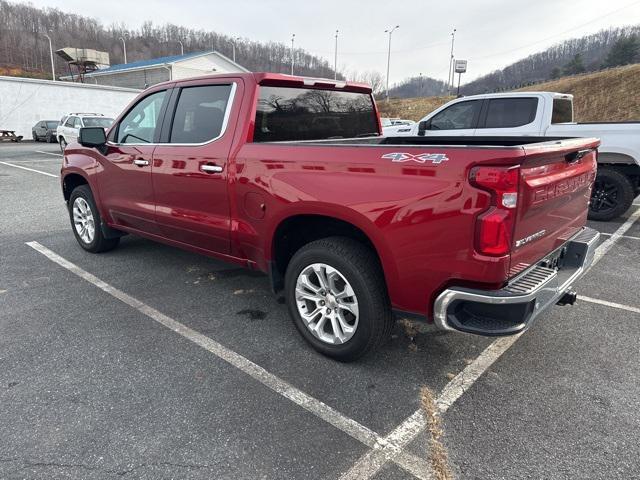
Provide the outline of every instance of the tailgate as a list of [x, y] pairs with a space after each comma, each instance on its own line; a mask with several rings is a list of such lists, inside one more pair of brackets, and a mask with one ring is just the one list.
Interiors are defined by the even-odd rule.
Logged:
[[513, 234], [511, 262], [511, 274], [515, 275], [557, 249], [584, 226], [586, 222], [591, 191], [597, 168], [596, 149], [599, 143], [596, 139], [577, 139], [558, 142], [554, 144], [524, 146], [526, 157], [521, 167], [518, 197], [518, 206]]

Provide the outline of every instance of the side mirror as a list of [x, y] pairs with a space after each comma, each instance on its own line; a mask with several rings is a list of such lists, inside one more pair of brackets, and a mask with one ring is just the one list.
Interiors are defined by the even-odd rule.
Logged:
[[79, 129], [78, 142], [83, 146], [91, 148], [99, 148], [103, 147], [107, 143], [106, 134], [104, 128], [100, 127], [84, 127]]
[[427, 120], [419, 122], [418, 127], [418, 134], [419, 136], [423, 136], [425, 135], [425, 131], [430, 129], [431, 125], [431, 120]]

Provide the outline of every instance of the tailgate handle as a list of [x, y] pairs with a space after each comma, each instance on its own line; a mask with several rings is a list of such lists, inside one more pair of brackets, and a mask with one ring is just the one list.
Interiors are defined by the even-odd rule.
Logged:
[[568, 163], [572, 163], [582, 158], [594, 150], [592, 149], [582, 149], [584, 150], [579, 150], [565, 155], [565, 159]]

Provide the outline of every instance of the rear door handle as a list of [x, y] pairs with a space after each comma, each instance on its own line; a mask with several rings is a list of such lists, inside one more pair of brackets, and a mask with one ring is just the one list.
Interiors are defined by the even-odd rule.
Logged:
[[223, 167], [221, 166], [210, 164], [202, 164], [200, 168], [203, 172], [208, 173], [219, 173], [223, 171]]
[[135, 159], [133, 163], [138, 166], [140, 167], [149, 165], [149, 161], [144, 159]]

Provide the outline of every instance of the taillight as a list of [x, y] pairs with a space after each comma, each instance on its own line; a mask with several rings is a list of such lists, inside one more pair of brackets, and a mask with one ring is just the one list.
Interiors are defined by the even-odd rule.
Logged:
[[479, 166], [472, 169], [469, 177], [471, 184], [492, 194], [491, 207], [477, 218], [475, 245], [478, 252], [485, 255], [501, 256], [509, 253], [511, 248], [511, 240], [517, 204], [518, 181], [520, 174], [519, 167]]

